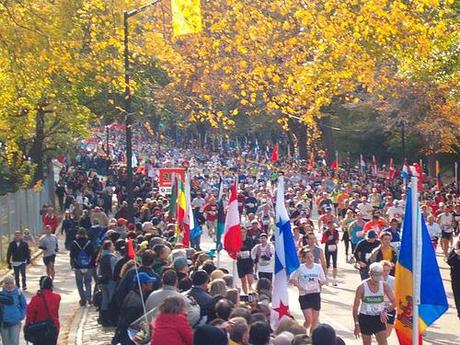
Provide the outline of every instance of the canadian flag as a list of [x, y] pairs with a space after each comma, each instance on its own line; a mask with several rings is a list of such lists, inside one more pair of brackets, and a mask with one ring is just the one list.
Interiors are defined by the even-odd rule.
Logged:
[[223, 236], [223, 248], [228, 252], [229, 256], [236, 260], [237, 253], [241, 250], [242, 244], [242, 240], [238, 207], [237, 192], [237, 184], [236, 179], [230, 190], [230, 194], [225, 222], [225, 226]]

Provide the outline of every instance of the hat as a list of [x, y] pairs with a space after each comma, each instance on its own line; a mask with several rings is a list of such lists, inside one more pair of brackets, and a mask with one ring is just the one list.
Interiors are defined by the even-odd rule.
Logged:
[[198, 345], [206, 345], [210, 344], [217, 345], [228, 345], [228, 339], [225, 333], [217, 327], [209, 325], [203, 325], [198, 327], [197, 327], [194, 333], [193, 344]]
[[125, 225], [129, 222], [127, 220], [123, 218], [119, 218], [117, 221], [117, 223], [119, 226], [124, 225]]
[[137, 283], [139, 277], [139, 280], [140, 284], [150, 283], [154, 284], [157, 280], [157, 278], [153, 276], [151, 276], [145, 272], [140, 272], [139, 271], [138, 276], [134, 276], [133, 281], [133, 282]]
[[335, 345], [336, 343], [336, 333], [335, 331], [330, 325], [326, 324], [321, 324], [316, 327], [312, 333], [312, 344], [315, 345]]
[[369, 230], [366, 235], [368, 239], [373, 239], [377, 238], [377, 234], [375, 230]]
[[199, 286], [204, 284], [209, 281], [209, 277], [205, 270], [199, 270], [195, 272], [194, 273], [192, 276], [192, 284], [195, 286]]
[[188, 263], [186, 258], [182, 257], [179, 257], [175, 259], [173, 265], [175, 270], [179, 270], [183, 268], [188, 266]]
[[263, 237], [268, 238], [268, 235], [265, 233], [261, 233], [259, 236], [259, 238]]
[[382, 274], [383, 272], [383, 267], [381, 263], [379, 262], [373, 262], [369, 267], [369, 271], [372, 275], [372, 273], [377, 274]]

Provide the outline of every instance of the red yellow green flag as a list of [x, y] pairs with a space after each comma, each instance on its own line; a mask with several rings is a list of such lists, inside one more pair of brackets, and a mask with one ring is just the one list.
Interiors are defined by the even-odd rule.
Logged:
[[183, 181], [179, 178], [177, 182], [177, 190], [176, 209], [175, 213], [176, 223], [176, 238], [178, 238], [182, 231], [183, 227], [184, 220], [186, 207], [186, 199], [184, 185]]
[[173, 30], [174, 36], [177, 36], [201, 32], [202, 28], [201, 3], [201, 0], [171, 0], [171, 10], [172, 14]]

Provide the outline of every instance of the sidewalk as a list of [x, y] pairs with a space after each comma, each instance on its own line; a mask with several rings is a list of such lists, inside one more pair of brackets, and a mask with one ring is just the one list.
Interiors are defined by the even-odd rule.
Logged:
[[[75, 282], [74, 275], [70, 268], [69, 259], [69, 253], [65, 250], [63, 240], [59, 240], [59, 245], [60, 251], [57, 256], [55, 266], [56, 270], [56, 274], [54, 282], [54, 292], [61, 294], [61, 302], [59, 312], [61, 329], [60, 330], [58, 344], [66, 344], [71, 324], [76, 312], [79, 308], [79, 297]], [[27, 270], [27, 283], [28, 289], [23, 293], [29, 302], [32, 295], [36, 293], [39, 287], [39, 277], [46, 274], [45, 267], [40, 256]], [[21, 330], [20, 341], [20, 345], [26, 345], [24, 338], [23, 333]]]

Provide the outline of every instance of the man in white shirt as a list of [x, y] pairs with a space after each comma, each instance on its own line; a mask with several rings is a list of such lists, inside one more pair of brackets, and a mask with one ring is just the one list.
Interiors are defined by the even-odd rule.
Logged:
[[361, 203], [359, 204], [358, 204], [357, 208], [362, 215], [363, 220], [366, 221], [366, 222], [371, 220], [374, 209], [370, 203], [368, 202], [366, 197], [362, 197], [361, 199]]
[[452, 245], [453, 238], [454, 224], [454, 218], [452, 213], [452, 209], [451, 205], [447, 205], [444, 212], [440, 213], [438, 217], [438, 223], [440, 226], [442, 232], [441, 237], [441, 246], [446, 260], [448, 253], [449, 245]]

